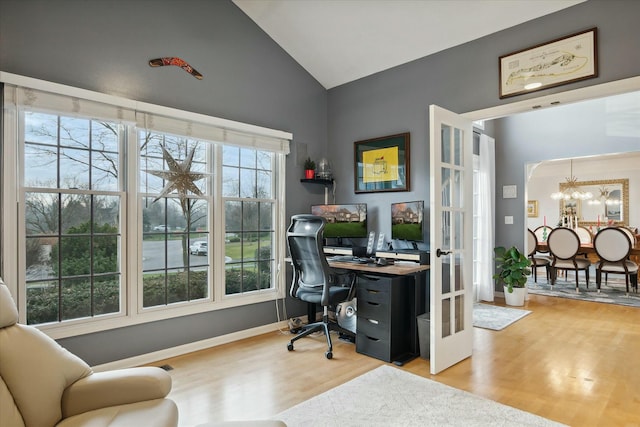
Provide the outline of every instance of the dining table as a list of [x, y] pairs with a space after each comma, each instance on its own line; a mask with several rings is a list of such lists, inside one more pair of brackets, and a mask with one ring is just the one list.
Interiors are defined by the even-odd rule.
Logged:
[[[592, 243], [581, 243], [578, 253], [581, 254], [586, 254], [589, 259], [593, 262], [599, 261], [596, 251]], [[630, 258], [637, 263], [640, 263], [640, 246], [635, 245], [637, 247], [632, 247], [630, 251]], [[537, 252], [545, 253], [549, 251], [547, 241], [538, 241], [536, 248]]]

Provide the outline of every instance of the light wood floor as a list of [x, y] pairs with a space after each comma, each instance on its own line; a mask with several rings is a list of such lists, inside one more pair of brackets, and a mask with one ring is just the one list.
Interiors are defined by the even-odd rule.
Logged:
[[[474, 328], [474, 348], [472, 357], [435, 376], [429, 375], [429, 361], [418, 358], [408, 363], [401, 369], [572, 426], [640, 426], [640, 310], [627, 307], [532, 295], [524, 307], [533, 313], [500, 332]], [[170, 396], [179, 406], [181, 426], [192, 426], [200, 423], [221, 420], [267, 418], [385, 363], [357, 353], [354, 345], [334, 339], [334, 360], [325, 359], [325, 341], [322, 335], [297, 341], [294, 352], [287, 352], [286, 345], [291, 336], [287, 331], [272, 333], [157, 362], [158, 366], [165, 364], [172, 366], [173, 389]], [[495, 304], [503, 306], [503, 300], [498, 299]]]

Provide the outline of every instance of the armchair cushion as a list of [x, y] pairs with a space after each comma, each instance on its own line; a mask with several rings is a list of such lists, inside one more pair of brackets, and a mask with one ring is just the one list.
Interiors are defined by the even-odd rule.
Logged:
[[62, 347], [42, 332], [35, 328], [19, 324], [0, 329], [0, 375], [5, 382], [27, 426], [53, 426], [63, 417], [60, 403], [64, 389], [77, 380], [91, 374], [91, 369], [85, 362]]
[[139, 367], [94, 373], [75, 382], [66, 389], [62, 397], [62, 414], [64, 418], [101, 408], [164, 398], [171, 391], [171, 377], [167, 372], [157, 367]]
[[141, 402], [102, 408], [76, 415], [65, 419], [55, 427], [131, 427], [136, 426], [173, 427], [178, 424], [178, 413], [176, 405], [171, 399], [157, 399]]
[[3, 380], [0, 376], [0, 426], [25, 427], [24, 422], [11, 394]]

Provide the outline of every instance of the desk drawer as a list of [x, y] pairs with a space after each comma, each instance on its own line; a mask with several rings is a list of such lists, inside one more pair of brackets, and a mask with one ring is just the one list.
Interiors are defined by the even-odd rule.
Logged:
[[358, 333], [356, 340], [356, 352], [363, 354], [388, 362], [392, 361], [391, 347], [389, 339], [382, 339]]
[[398, 281], [398, 279], [388, 277], [380, 276], [373, 276], [364, 274], [358, 275], [358, 290], [368, 293], [373, 294], [377, 293], [388, 294], [390, 293], [390, 289], [394, 281]]
[[391, 315], [390, 302], [388, 299], [388, 295], [383, 301], [381, 297], [378, 301], [363, 299], [362, 300], [358, 294], [357, 305], [357, 310], [358, 316], [375, 319], [375, 320], [389, 322]]
[[364, 334], [376, 338], [380, 339], [385, 338], [389, 338], [391, 329], [390, 326], [391, 326], [389, 322], [381, 321], [375, 318], [362, 316], [359, 312], [358, 314], [358, 320], [356, 324], [356, 330], [357, 334]]

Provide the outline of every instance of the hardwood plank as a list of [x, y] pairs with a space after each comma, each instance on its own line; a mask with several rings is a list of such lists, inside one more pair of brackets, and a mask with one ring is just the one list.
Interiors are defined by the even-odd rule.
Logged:
[[[635, 308], [549, 297], [531, 295], [524, 308], [534, 312], [500, 332], [474, 328], [474, 351], [472, 357], [435, 376], [429, 375], [429, 361], [418, 357], [401, 368], [419, 375], [568, 425], [583, 426], [640, 425], [640, 310]], [[168, 364], [172, 366], [173, 389], [170, 396], [179, 406], [181, 427], [219, 420], [267, 418], [386, 363], [357, 353], [354, 345], [334, 338], [334, 360], [325, 359], [326, 342], [322, 334], [297, 341], [294, 352], [287, 352], [286, 345], [291, 336], [287, 330], [263, 335], [154, 363], [158, 366]], [[502, 300], [497, 300], [496, 305], [504, 305]]]

